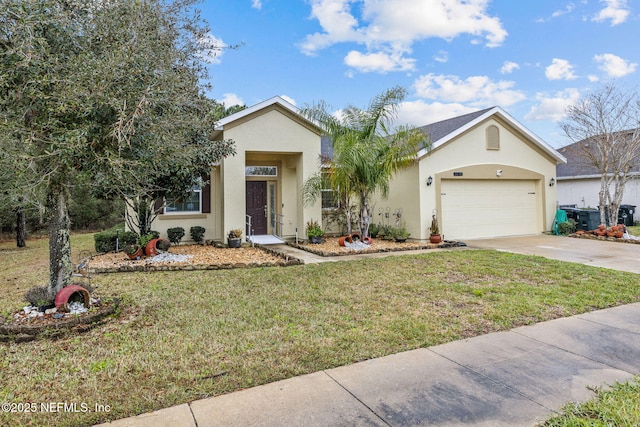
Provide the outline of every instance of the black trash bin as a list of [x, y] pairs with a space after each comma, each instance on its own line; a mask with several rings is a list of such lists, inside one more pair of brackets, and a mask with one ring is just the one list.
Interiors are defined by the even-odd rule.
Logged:
[[561, 205], [560, 209], [565, 211], [568, 219], [572, 219], [577, 223], [579, 223], [579, 213], [581, 210], [574, 207], [562, 207]]
[[595, 230], [600, 224], [600, 214], [599, 210], [579, 210], [578, 215], [577, 228], [583, 230]]
[[636, 211], [636, 205], [622, 204], [619, 208], [618, 223], [627, 226], [634, 226], [634, 214]]

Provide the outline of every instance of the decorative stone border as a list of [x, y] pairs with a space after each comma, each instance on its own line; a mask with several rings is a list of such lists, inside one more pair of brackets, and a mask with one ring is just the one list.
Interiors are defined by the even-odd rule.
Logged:
[[360, 254], [385, 253], [386, 252], [401, 252], [418, 250], [437, 249], [443, 248], [462, 247], [467, 245], [463, 242], [455, 241], [445, 241], [434, 246], [433, 244], [427, 244], [408, 247], [399, 247], [395, 248], [389, 247], [371, 250], [371, 249], [358, 251], [342, 252], [344, 251], [336, 252], [328, 252], [312, 248], [307, 245], [296, 244], [295, 242], [287, 242], [287, 245], [317, 255], [325, 257], [344, 256], [348, 256]]
[[107, 317], [115, 312], [118, 308], [120, 303], [116, 297], [103, 300], [102, 305], [85, 313], [55, 320], [51, 323], [39, 324], [19, 323], [21, 324], [11, 324], [0, 320], [0, 342], [25, 342], [32, 341], [39, 338], [57, 338], [65, 334], [71, 330], [75, 332], [84, 332], [89, 330], [104, 323]]
[[640, 239], [638, 240], [619, 238], [603, 236], [598, 236], [591, 234], [581, 234], [571, 233], [567, 237], [587, 239], [595, 240], [608, 241], [620, 243], [640, 244]]

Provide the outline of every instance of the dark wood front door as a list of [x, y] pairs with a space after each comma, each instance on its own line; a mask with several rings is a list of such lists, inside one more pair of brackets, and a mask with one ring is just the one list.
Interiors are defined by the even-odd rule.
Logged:
[[[246, 181], [246, 214], [252, 217], [252, 221], [253, 233], [256, 235], [268, 234], [267, 209], [267, 181]], [[246, 233], [250, 233], [248, 229]]]

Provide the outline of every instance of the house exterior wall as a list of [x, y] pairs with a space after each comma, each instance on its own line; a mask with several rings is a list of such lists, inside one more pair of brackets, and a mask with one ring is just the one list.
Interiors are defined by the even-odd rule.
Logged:
[[234, 140], [237, 154], [222, 160], [220, 164], [212, 169], [211, 184], [211, 213], [183, 215], [179, 214], [159, 215], [152, 225], [153, 229], [159, 231], [164, 238], [167, 234], [166, 229], [173, 227], [184, 227], [186, 234], [183, 241], [189, 241], [189, 228], [196, 225], [206, 228], [205, 239], [225, 241], [229, 231], [233, 229], [246, 230], [246, 181], [261, 178], [246, 178], [245, 173], [245, 166], [269, 165], [278, 167], [278, 178], [265, 178], [266, 182], [276, 182], [276, 212], [282, 215], [284, 222], [282, 229], [277, 231], [284, 237], [294, 237], [297, 229], [302, 236], [307, 220], [321, 218], [321, 203], [319, 199], [313, 206], [302, 206], [301, 189], [304, 181], [319, 171], [320, 137], [318, 132], [291, 112], [282, 107], [272, 105], [240, 119], [227, 124], [219, 138]]
[[[575, 205], [579, 208], [590, 208], [597, 209], [599, 202], [600, 179], [595, 177], [591, 178], [579, 178], [563, 177], [558, 179], [557, 187], [559, 205]], [[622, 199], [622, 204], [634, 205], [640, 207], [640, 177], [633, 179], [626, 184]], [[640, 214], [636, 208], [634, 215], [634, 221], [640, 221]]]
[[[556, 161], [503, 120], [493, 116], [464, 133], [434, 149], [420, 159], [417, 166], [401, 172], [392, 181], [388, 200], [376, 199], [376, 206], [388, 206], [402, 208], [410, 237], [423, 240], [428, 239], [432, 213], [436, 209], [441, 221], [441, 183], [443, 179], [504, 180], [523, 179], [536, 180], [536, 196], [541, 210], [538, 223], [539, 233], [548, 230], [552, 227], [556, 206], [556, 186], [548, 186], [550, 178], [555, 178], [556, 168]], [[492, 125], [498, 126], [500, 138], [500, 150], [488, 150], [486, 143], [486, 128]], [[433, 184], [428, 187], [426, 183], [429, 176], [433, 177]], [[454, 172], [462, 172], [462, 176], [454, 176]], [[497, 170], [502, 170], [501, 176], [497, 176]]]
[[278, 173], [279, 205], [277, 211], [283, 215], [284, 224], [282, 232], [282, 237], [291, 237], [295, 235], [296, 229], [303, 230], [306, 222], [312, 217], [317, 219], [321, 217], [321, 201], [311, 206], [302, 206], [301, 197], [301, 190], [303, 182], [318, 171], [318, 160], [320, 153], [320, 135], [314, 130], [304, 125], [290, 113], [279, 108], [268, 108], [254, 115], [227, 126], [224, 132], [224, 137], [236, 141], [236, 156], [224, 159], [222, 163], [222, 198], [224, 202], [224, 210], [222, 216], [222, 226], [225, 233], [234, 228], [245, 228], [246, 201], [245, 196], [245, 166], [252, 163], [246, 159], [259, 152], [281, 163]]

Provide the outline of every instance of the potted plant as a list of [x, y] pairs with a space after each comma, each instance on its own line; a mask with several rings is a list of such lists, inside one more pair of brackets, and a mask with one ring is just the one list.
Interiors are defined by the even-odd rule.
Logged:
[[232, 229], [228, 234], [228, 244], [229, 248], [240, 248], [242, 243], [241, 236], [242, 238], [243, 231], [240, 229]]
[[124, 247], [123, 250], [128, 257], [133, 260], [140, 260], [143, 254], [143, 250], [141, 246], [136, 244], [129, 244]]
[[401, 228], [397, 228], [393, 229], [393, 237], [396, 242], [405, 242], [409, 236], [411, 234], [403, 227], [399, 227]]
[[437, 217], [435, 213], [432, 216], [432, 221], [429, 231], [430, 229], [430, 242], [433, 243], [440, 243], [442, 239], [440, 233]]
[[306, 233], [309, 239], [310, 243], [317, 244], [321, 243], [324, 232], [317, 221], [312, 219], [306, 223]]

